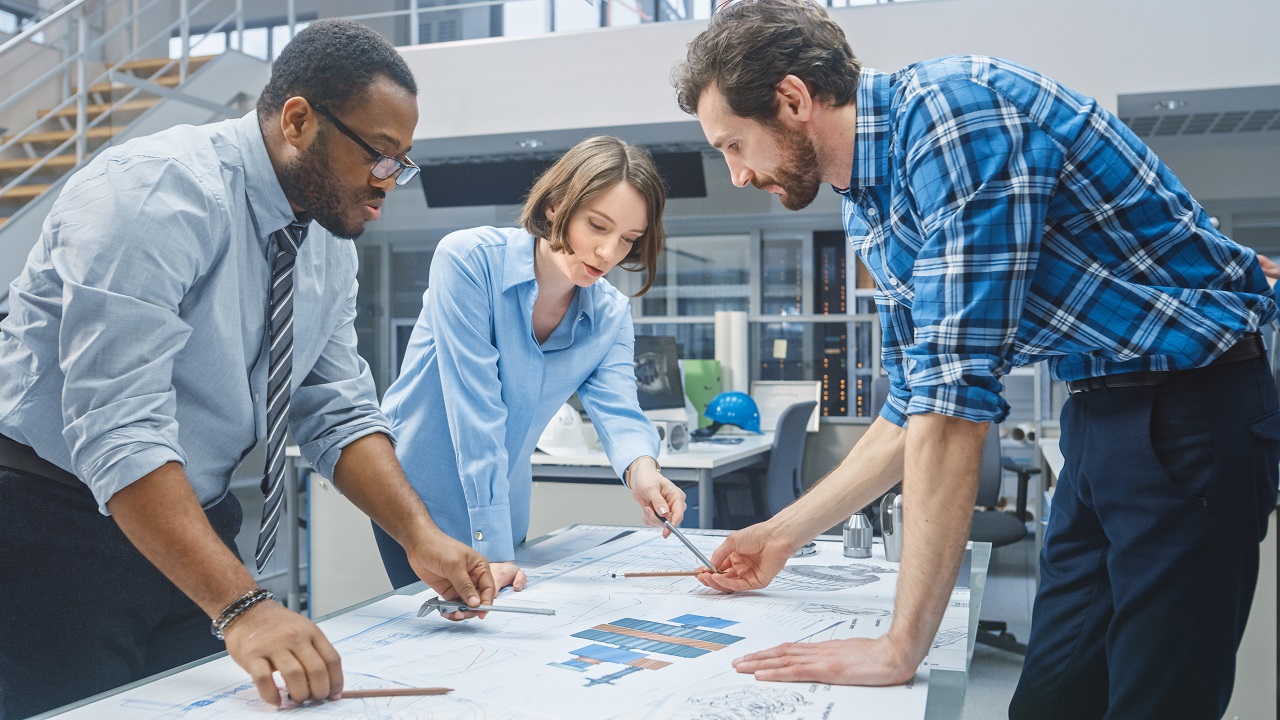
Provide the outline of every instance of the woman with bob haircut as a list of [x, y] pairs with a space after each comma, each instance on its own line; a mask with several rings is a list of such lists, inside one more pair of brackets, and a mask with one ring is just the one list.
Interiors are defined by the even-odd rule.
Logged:
[[[685, 511], [684, 493], [659, 472], [657, 432], [638, 407], [634, 366], [634, 334], [628, 299], [603, 278], [615, 266], [648, 273], [639, 295], [651, 287], [666, 235], [661, 222], [665, 199], [664, 183], [647, 152], [611, 136], [587, 138], [568, 151], [536, 181], [524, 205], [518, 228], [481, 227], [451, 233], [440, 241], [431, 263], [428, 289], [397, 380], [389, 387], [382, 404], [397, 439], [397, 454], [410, 481], [441, 529], [488, 557], [497, 586], [522, 590], [527, 579], [514, 562], [514, 547], [526, 537], [532, 481], [530, 459], [542, 430], [575, 391], [592, 420], [612, 466], [641, 507], [646, 525], [659, 526], [655, 513], [678, 525]], [[399, 588], [418, 579], [400, 545], [375, 526], [375, 535], [392, 584]]]

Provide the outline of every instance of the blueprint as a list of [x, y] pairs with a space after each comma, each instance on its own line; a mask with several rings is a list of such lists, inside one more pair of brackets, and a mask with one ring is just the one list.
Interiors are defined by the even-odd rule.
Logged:
[[[679, 718], [683, 720], [814, 720], [843, 717], [923, 718], [930, 668], [963, 668], [967, 641], [967, 590], [956, 590], [930, 654], [910, 684], [888, 688], [841, 687], [810, 683], [766, 683], [732, 671], [732, 659], [783, 643], [881, 636], [891, 623], [898, 566], [879, 557], [846, 563], [838, 543], [820, 541], [818, 554], [792, 561], [768, 589], [730, 595], [710, 591], [690, 577], [624, 578], [626, 572], [691, 569], [695, 561], [686, 548], [650, 529], [626, 532], [603, 545], [528, 572], [530, 584], [522, 593], [504, 593], [497, 602], [556, 609], [554, 617], [491, 612], [486, 619], [452, 622], [436, 616], [416, 617], [418, 606], [435, 594], [395, 595], [319, 624], [342, 655], [346, 689], [442, 686], [455, 689], [446, 696], [339, 700], [282, 712], [315, 719], [474, 720]], [[229, 658], [224, 657], [74, 710], [65, 717], [173, 720], [227, 719], [281, 712], [259, 700], [249, 677]], [[689, 538], [709, 555], [723, 538], [693, 533]]]

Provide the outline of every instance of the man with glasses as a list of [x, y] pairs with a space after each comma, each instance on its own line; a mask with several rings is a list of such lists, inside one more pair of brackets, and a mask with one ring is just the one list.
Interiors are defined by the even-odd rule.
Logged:
[[491, 601], [496, 589], [484, 557], [440, 532], [399, 468], [368, 368], [356, 352], [355, 317], [357, 254], [351, 241], [379, 216], [387, 192], [419, 171], [407, 158], [418, 116], [415, 79], [391, 45], [362, 24], [337, 21], [312, 24], [284, 49], [253, 113], [234, 121], [173, 129], [107, 150], [67, 182], [9, 296], [11, 316], [0, 326], [0, 692], [0, 719], [26, 717], [220, 651], [225, 647], [271, 704], [282, 701], [272, 673], [279, 672], [293, 701], [337, 697], [343, 686], [340, 658], [314, 623], [272, 601], [236, 555], [242, 509], [228, 490], [232, 473], [254, 446], [265, 439], [264, 508], [254, 557], [260, 574], [273, 552], [280, 523], [285, 430], [295, 437], [306, 460], [403, 545], [417, 574], [440, 593], [474, 604]]

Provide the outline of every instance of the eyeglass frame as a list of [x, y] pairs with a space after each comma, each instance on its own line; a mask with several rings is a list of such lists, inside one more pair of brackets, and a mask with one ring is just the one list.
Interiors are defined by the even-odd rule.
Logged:
[[[394, 179], [397, 186], [404, 186], [419, 174], [420, 170], [406, 155], [403, 161], [379, 151], [364, 140], [341, 121], [329, 110], [318, 103], [307, 101], [310, 105], [329, 120], [339, 131], [358, 144], [369, 154], [375, 156], [376, 160], [370, 170], [371, 175], [378, 180]], [[378, 167], [389, 162], [394, 169], [380, 176]]]

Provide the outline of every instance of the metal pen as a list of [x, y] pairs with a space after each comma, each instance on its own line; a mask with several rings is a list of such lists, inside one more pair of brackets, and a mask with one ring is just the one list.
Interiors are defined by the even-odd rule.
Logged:
[[711, 573], [718, 573], [718, 571], [707, 557], [673, 525], [665, 518], [665, 517], [655, 514], [658, 519], [663, 523], [665, 527], [687, 547], [692, 551], [695, 555]]

